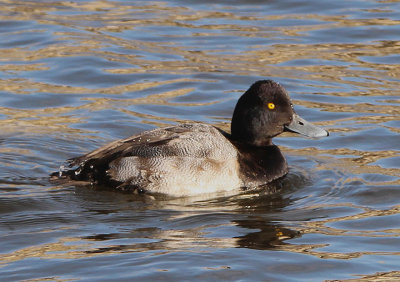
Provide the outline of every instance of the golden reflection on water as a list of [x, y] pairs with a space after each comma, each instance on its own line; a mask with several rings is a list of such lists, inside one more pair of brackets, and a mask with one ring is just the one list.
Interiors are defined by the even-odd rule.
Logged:
[[[355, 175], [359, 175], [359, 177], [352, 179], [346, 179], [345, 182], [351, 182], [356, 180], [369, 185], [374, 186], [400, 185], [400, 180], [398, 177], [400, 174], [400, 168], [388, 168], [373, 164], [377, 161], [400, 156], [398, 151], [385, 150], [372, 152], [368, 151], [352, 150], [344, 148], [325, 150], [310, 147], [299, 149], [283, 148], [284, 152], [291, 153], [295, 155], [312, 156], [318, 155], [319, 160], [325, 160], [321, 162], [314, 168], [317, 170], [324, 170], [333, 171], [338, 170]], [[377, 174], [394, 177], [396, 179], [381, 181], [367, 181], [362, 178], [362, 174]], [[340, 184], [340, 178], [338, 178], [336, 185]], [[343, 185], [346, 183], [342, 183], [339, 185]], [[330, 156], [337, 156], [334, 158]], [[337, 158], [341, 156], [338, 160]]]
[[[263, 235], [251, 237], [251, 233], [243, 237], [210, 237], [208, 229], [235, 226], [231, 224], [217, 225], [207, 224], [197, 228], [164, 230], [157, 228], [134, 229], [127, 234], [102, 234], [86, 237], [63, 237], [52, 243], [45, 243], [20, 249], [9, 253], [2, 253], [0, 260], [0, 265], [31, 258], [52, 259], [75, 259], [133, 252], [145, 252], [149, 251], [170, 252], [202, 251], [206, 248], [223, 249], [241, 247], [255, 246], [264, 249], [272, 249], [314, 256], [325, 259], [352, 259], [368, 255], [391, 256], [400, 255], [400, 251], [360, 251], [340, 253], [336, 252], [324, 251], [323, 248], [331, 244], [295, 244], [284, 241], [293, 237], [293, 230], [276, 227], [273, 240], [268, 241], [266, 246], [262, 245], [264, 240]], [[362, 230], [349, 230], [331, 227], [328, 224], [351, 220], [368, 219], [376, 217], [398, 214], [400, 210], [400, 205], [387, 210], [374, 210], [359, 206], [347, 205], [364, 211], [355, 215], [346, 216], [315, 221], [303, 222], [300, 227], [292, 227], [301, 234], [316, 234], [329, 236], [352, 237], [367, 238], [391, 238], [400, 236], [400, 229]], [[114, 244], [112, 240], [125, 236], [132, 238], [151, 238], [153, 242]], [[308, 207], [310, 209], [321, 208], [322, 205]]]
[[[234, 29], [238, 36], [254, 36], [261, 27], [258, 22], [266, 18], [251, 16], [239, 16], [234, 13], [225, 13], [209, 11], [201, 11], [180, 7], [169, 7], [163, 3], [153, 3], [149, 5], [134, 5], [121, 2], [95, 1], [80, 3], [61, 1], [52, 6], [45, 3], [30, 1], [3, 1], [0, 10], [4, 13], [3, 20], [32, 21], [59, 26], [74, 27], [74, 32], [55, 32], [53, 37], [57, 40], [53, 44], [39, 48], [13, 48], [0, 50], [0, 56], [10, 61], [20, 61], [26, 64], [7, 64], [2, 66], [0, 71], [11, 72], [39, 71], [49, 69], [48, 64], [35, 62], [48, 58], [84, 56], [88, 54], [104, 58], [109, 61], [127, 63], [133, 66], [121, 69], [115, 68], [107, 68], [102, 71], [117, 74], [142, 73], [187, 74], [201, 72], [227, 72], [239, 75], [252, 73], [266, 77], [275, 76], [283, 76], [287, 78], [323, 81], [330, 83], [337, 82], [363, 88], [360, 92], [325, 92], [324, 95], [344, 96], [375, 95], [391, 96], [399, 93], [383, 89], [398, 89], [398, 82], [386, 78], [400, 76], [399, 68], [395, 65], [366, 62], [361, 57], [380, 57], [400, 53], [400, 41], [372, 42], [368, 44], [300, 44], [281, 44], [252, 46], [249, 50], [244, 50], [237, 54], [223, 54], [218, 50], [192, 50], [188, 47], [178, 46], [172, 41], [163, 43], [139, 40], [129, 40], [120, 36], [119, 32], [139, 26], [156, 25], [165, 26], [186, 24], [182, 28], [219, 30], [218, 36], [229, 35]], [[117, 94], [142, 90], [168, 83], [183, 81], [194, 81], [189, 79], [178, 79], [161, 82], [145, 82], [102, 88], [91, 88], [47, 83], [21, 78], [0, 79], [0, 86], [4, 91], [17, 94], [40, 93], [55, 93], [88, 94], [92, 93]], [[268, 16], [267, 20], [279, 20], [287, 18], [320, 20], [324, 24], [284, 27], [277, 28], [276, 32], [292, 36], [296, 33], [328, 28], [373, 25], [396, 25], [400, 22], [387, 19], [349, 19], [344, 16], [323, 16], [311, 14], [309, 15], [294, 15]], [[304, 101], [295, 101], [301, 105], [333, 112], [382, 113], [381, 116], [367, 117], [368, 120], [374, 119], [381, 123], [392, 120], [398, 120], [400, 106], [392, 105], [370, 105], [366, 103], [347, 105], [331, 103], [320, 103]], [[135, 50], [139, 52], [171, 54], [180, 58], [161, 61], [148, 59], [140, 55], [126, 54], [104, 50], [103, 48], [114, 44], [128, 50]], [[209, 18], [225, 18], [244, 23], [233, 26], [187, 24]], [[306, 59], [329, 61], [340, 61], [348, 65], [325, 65], [321, 63], [299, 66], [278, 66], [287, 62]], [[96, 110], [102, 109], [109, 100], [102, 98], [88, 98], [92, 103], [81, 106], [58, 110], [59, 114], [87, 107]], [[53, 14], [61, 9], [66, 8], [85, 13], [85, 24], [91, 21], [99, 23], [89, 29], [81, 23], [82, 19], [80, 15]], [[164, 99], [157, 101], [159, 93], [131, 103], [165, 103], [172, 106], [177, 105]], [[68, 120], [63, 121], [42, 117], [36, 123], [53, 127]], [[187, 93], [183, 88], [170, 93], [167, 98], [173, 98]], [[345, 77], [366, 78], [361, 81], [344, 80]], [[0, 113], [9, 114], [10, 109], [3, 109]], [[364, 117], [357, 117], [352, 120], [363, 121]], [[75, 44], [65, 44], [64, 41], [75, 42]], [[180, 102], [179, 106], [191, 106]], [[101, 12], [93, 15], [92, 10]], [[328, 123], [342, 122], [337, 120]], [[111, 31], [106, 29], [112, 25]], [[346, 127], [339, 130], [347, 131]], [[169, 12], [174, 11], [173, 17]], [[69, 122], [75, 123], [76, 119]]]
[[[194, 90], [192, 88], [186, 88], [149, 95], [145, 97], [129, 99], [91, 98], [90, 97], [82, 99], [82, 101], [89, 101], [83, 105], [33, 109], [25, 110], [12, 108], [0, 107], [0, 113], [5, 115], [9, 118], [0, 120], [0, 124], [4, 131], [9, 131], [25, 129], [30, 132], [39, 132], [60, 131], [73, 133], [74, 132], [79, 133], [83, 131], [69, 128], [69, 124], [79, 123], [83, 122], [83, 118], [79, 118], [67, 114], [77, 110], [86, 109], [92, 111], [96, 111], [113, 108], [120, 109], [118, 106], [123, 105], [146, 104], [178, 106], [201, 106], [213, 104], [217, 102], [191, 103], [175, 103], [169, 102], [169, 100], [186, 94]], [[188, 79], [176, 79], [164, 81], [136, 83], [117, 87], [101, 88], [96, 90], [77, 87], [71, 87], [63, 86], [54, 88], [42, 83], [35, 84], [31, 84], [29, 88], [34, 88], [43, 92], [56, 93], [88, 93], [120, 94], [129, 91], [137, 91], [172, 83], [180, 82], [197, 81]], [[8, 84], [4, 81], [3, 90], [20, 94], [26, 94], [18, 90], [28, 87], [20, 84], [20, 88], [14, 84]]]
[[[392, 271], [388, 272], [378, 272], [374, 274], [370, 275], [363, 276], [361, 275], [354, 275], [359, 277], [352, 279], [348, 279], [340, 280], [341, 281], [346, 282], [373, 281], [377, 282], [394, 281], [399, 281], [400, 277], [400, 271]], [[339, 280], [327, 280], [326, 281], [330, 282], [334, 282]]]
[[[227, 71], [239, 74], [248, 74], [253, 72], [266, 77], [281, 75], [291, 78], [299, 78], [299, 74], [306, 79], [316, 79], [322, 81], [347, 83], [368, 88], [377, 88], [397, 86], [397, 83], [382, 79], [374, 82], [374, 73], [380, 71], [380, 77], [399, 77], [399, 69], [394, 65], [372, 63], [362, 60], [363, 56], [378, 57], [400, 53], [400, 42], [393, 41], [372, 42], [368, 44], [329, 43], [323, 44], [281, 44], [253, 46], [248, 50], [244, 50], [237, 54], [222, 54], [223, 49], [211, 50], [191, 50], [187, 47], [178, 46], [172, 41], [155, 42], [139, 40], [128, 40], [120, 36], [120, 31], [146, 26], [177, 26], [189, 29], [194, 37], [200, 35], [195, 33], [195, 29], [218, 30], [218, 36], [233, 36], [246, 37], [250, 36], [269, 37], [268, 33], [264, 35], [258, 33], [262, 27], [258, 22], [262, 20], [303, 19], [313, 19], [325, 23], [320, 24], [284, 27], [268, 27], [268, 31], [273, 31], [288, 36], [295, 36], [300, 33], [331, 28], [374, 25], [381, 26], [399, 25], [399, 21], [387, 19], [349, 19], [344, 16], [294, 15], [260, 17], [248, 16], [238, 16], [233, 13], [225, 13], [209, 11], [201, 11], [180, 7], [169, 7], [162, 3], [155, 3], [151, 5], [133, 5], [122, 2], [96, 1], [81, 3], [57, 2], [56, 6], [30, 1], [3, 1], [14, 8], [10, 11], [5, 4], [0, 9], [8, 15], [3, 16], [5, 20], [36, 21], [41, 24], [47, 24], [75, 28], [75, 32], [58, 32], [54, 34], [59, 42], [39, 49], [16, 48], [0, 50], [0, 55], [10, 59], [25, 61], [34, 61], [47, 58], [85, 55], [89, 52], [110, 61], [127, 62], [135, 67], [119, 69], [108, 69], [104, 71], [118, 74], [152, 72], [163, 73], [188, 74], [194, 72], [204, 72]], [[172, 54], [181, 59], [163, 61], [146, 59], [141, 56], [101, 50], [110, 44], [116, 44], [128, 50], [136, 50], [140, 52]], [[282, 63], [304, 59], [346, 62], [348, 66], [329, 65], [322, 63], [311, 66], [275, 66]], [[188, 24], [210, 18], [216, 19], [221, 18], [238, 21], [238, 25]], [[84, 26], [80, 15], [60, 15], [53, 12], [66, 8], [85, 13]], [[343, 81], [342, 77], [365, 77], [370, 78], [367, 82]], [[92, 21], [96, 25], [89, 28], [86, 25]], [[213, 32], [200, 34], [202, 36], [211, 36]], [[363, 68], [360, 70], [350, 69], [349, 66]], [[66, 40], [77, 44], [63, 44]], [[11, 69], [20, 67], [9, 65]], [[102, 13], [90, 13], [98, 10]]]

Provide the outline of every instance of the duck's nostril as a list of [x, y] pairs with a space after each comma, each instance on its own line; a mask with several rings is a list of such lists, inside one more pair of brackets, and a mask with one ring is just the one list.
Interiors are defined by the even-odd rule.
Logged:
[[297, 123], [300, 125], [304, 125], [304, 123], [300, 121]]

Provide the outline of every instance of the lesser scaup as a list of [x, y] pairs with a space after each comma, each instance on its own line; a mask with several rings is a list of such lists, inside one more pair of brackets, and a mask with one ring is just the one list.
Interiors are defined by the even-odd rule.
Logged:
[[200, 123], [189, 123], [143, 132], [125, 139], [115, 141], [85, 155], [69, 160], [69, 170], [53, 174], [59, 179], [103, 184], [125, 190], [167, 194], [180, 196], [255, 187], [266, 184], [287, 174], [288, 170], [286, 160], [277, 146], [272, 143], [272, 138], [286, 130], [312, 137], [328, 136], [328, 132], [307, 122], [296, 114], [288, 94], [280, 84], [270, 80], [256, 81], [239, 99], [235, 108], [231, 124], [231, 135], [211, 125]]

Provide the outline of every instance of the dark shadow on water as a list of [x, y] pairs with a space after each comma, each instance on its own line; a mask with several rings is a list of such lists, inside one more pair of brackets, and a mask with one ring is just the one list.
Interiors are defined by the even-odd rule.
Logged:
[[247, 220], [240, 220], [235, 222], [240, 226], [250, 229], [258, 229], [261, 231], [246, 234], [237, 238], [237, 247], [256, 249], [262, 250], [273, 249], [280, 245], [287, 244], [283, 241], [290, 239], [301, 236], [300, 232], [284, 227], [279, 224], [273, 224], [263, 220], [251, 219]]
[[310, 180], [298, 170], [295, 169], [282, 179], [269, 184], [269, 188], [273, 187], [276, 192], [272, 194], [268, 194], [266, 190], [262, 191], [258, 197], [251, 197], [240, 200], [239, 204], [243, 211], [248, 215], [246, 219], [232, 220], [236, 225], [248, 230], [258, 230], [255, 232], [250, 232], [244, 235], [236, 237], [236, 241], [237, 247], [265, 250], [269, 249], [273, 249], [280, 245], [287, 244], [283, 241], [301, 236], [299, 231], [291, 229], [280, 222], [285, 216], [283, 215], [285, 208], [289, 207], [294, 200], [297, 200], [290, 197], [291, 192], [298, 190], [310, 183]]
[[[302, 236], [299, 232], [283, 224], [284, 211], [292, 202], [290, 194], [306, 185], [310, 181], [296, 170], [284, 178], [258, 190], [246, 191], [240, 194], [197, 200], [193, 200], [186, 198], [174, 198], [156, 195], [152, 198], [145, 194], [134, 195], [115, 191], [107, 191], [105, 187], [99, 187], [87, 189], [83, 187], [76, 187], [76, 194], [81, 200], [87, 211], [98, 217], [106, 216], [113, 217], [112, 224], [127, 226], [123, 232], [99, 233], [81, 237], [84, 240], [93, 242], [93, 247], [84, 252], [88, 254], [95, 254], [111, 252], [133, 252], [153, 250], [185, 250], [200, 247], [224, 248], [228, 247], [247, 248], [263, 250], [272, 250], [287, 243], [286, 240]], [[239, 227], [243, 235], [237, 236], [237, 232], [228, 229], [220, 234], [210, 234], [209, 229], [224, 229], [226, 225]], [[126, 244], [117, 244], [121, 239], [127, 240]], [[97, 246], [97, 242], [105, 242]]]

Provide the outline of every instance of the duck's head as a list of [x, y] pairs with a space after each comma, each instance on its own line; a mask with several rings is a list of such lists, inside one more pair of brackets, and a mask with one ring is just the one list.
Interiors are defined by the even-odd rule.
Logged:
[[286, 91], [280, 84], [270, 80], [263, 80], [256, 82], [242, 95], [238, 101], [233, 114], [231, 126], [231, 134], [233, 139], [247, 144], [258, 146], [264, 146], [271, 145], [271, 139], [276, 136], [285, 131], [295, 132], [310, 137], [322, 137], [330, 135], [327, 131], [306, 121], [296, 114], [289, 96]]

